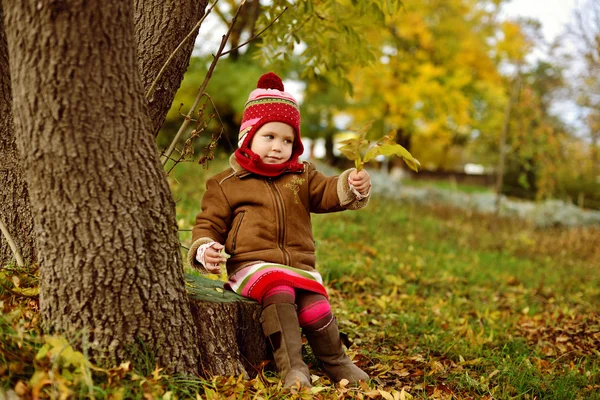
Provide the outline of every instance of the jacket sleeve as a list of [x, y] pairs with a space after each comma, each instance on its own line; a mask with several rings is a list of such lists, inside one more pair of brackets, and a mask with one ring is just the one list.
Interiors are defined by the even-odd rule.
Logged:
[[192, 230], [192, 244], [188, 252], [188, 261], [191, 266], [204, 271], [204, 266], [196, 260], [196, 253], [198, 248], [205, 243], [214, 242], [225, 244], [226, 239], [230, 228], [232, 212], [230, 205], [220, 185], [216, 179], [212, 178], [206, 183], [207, 189], [202, 200], [202, 211], [197, 215], [195, 224]]
[[307, 164], [308, 180], [311, 212], [316, 213], [321, 213], [339, 211], [347, 209], [355, 210], [365, 207], [370, 197], [368, 196], [358, 201], [348, 182], [349, 173], [354, 169], [345, 170], [339, 176], [327, 177], [317, 171], [315, 167], [311, 164]]

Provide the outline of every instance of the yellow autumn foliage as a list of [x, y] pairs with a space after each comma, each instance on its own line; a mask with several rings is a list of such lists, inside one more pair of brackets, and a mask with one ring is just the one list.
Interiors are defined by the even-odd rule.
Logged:
[[[403, 2], [404, 8], [399, 12], [387, 17], [385, 25], [372, 26], [367, 35], [374, 48], [378, 48], [377, 62], [367, 68], [357, 67], [349, 74], [354, 86], [353, 107], [350, 112], [356, 122], [374, 119], [380, 121], [384, 131], [372, 134], [377, 137], [395, 130], [411, 137], [411, 151], [424, 165], [450, 168], [462, 161], [460, 153], [465, 152], [464, 142], [475, 131], [482, 135], [498, 136], [501, 129], [506, 104], [508, 100], [507, 85], [499, 70], [499, 62], [520, 60], [530, 49], [530, 44], [518, 24], [499, 22], [497, 12], [501, 1], [483, 5], [479, 2], [455, 0], [422, 2], [411, 0]], [[451, 152], [459, 156], [447, 157]]]

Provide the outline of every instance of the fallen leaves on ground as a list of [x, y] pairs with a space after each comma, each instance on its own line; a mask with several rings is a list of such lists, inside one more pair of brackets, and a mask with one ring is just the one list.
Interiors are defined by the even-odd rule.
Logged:
[[[598, 309], [600, 290], [592, 265], [598, 258], [598, 239], [591, 230], [536, 230], [516, 222], [485, 217], [444, 208], [397, 210], [395, 203], [375, 203], [365, 212], [328, 216], [328, 223], [315, 224], [322, 271], [326, 274], [332, 307], [342, 331], [347, 335], [350, 358], [373, 379], [356, 387], [343, 382], [333, 386], [317, 364], [311, 365], [313, 387], [294, 394], [284, 392], [279, 377], [263, 369], [254, 380], [241, 377], [184, 378], [165, 374], [158, 365], [149, 372], [130, 362], [104, 369], [89, 363], [77, 349], [60, 337], [44, 336], [41, 331], [38, 299], [24, 290], [37, 288], [37, 272], [34, 267], [23, 271], [13, 267], [3, 269], [0, 290], [0, 358], [0, 383], [23, 398], [90, 397], [116, 399], [268, 399], [287, 398], [310, 399], [450, 399], [569, 398], [590, 398], [600, 391], [600, 333]], [[403, 224], [390, 224], [395, 218]]]

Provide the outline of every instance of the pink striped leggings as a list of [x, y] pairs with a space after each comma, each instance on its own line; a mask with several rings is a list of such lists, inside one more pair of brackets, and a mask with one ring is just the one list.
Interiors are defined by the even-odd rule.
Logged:
[[263, 308], [269, 305], [277, 303], [291, 303], [297, 305], [299, 323], [302, 328], [313, 331], [318, 330], [328, 325], [333, 318], [330, 305], [326, 297], [320, 294], [294, 288], [290, 286], [282, 285], [273, 288], [266, 292], [264, 296], [261, 304]]

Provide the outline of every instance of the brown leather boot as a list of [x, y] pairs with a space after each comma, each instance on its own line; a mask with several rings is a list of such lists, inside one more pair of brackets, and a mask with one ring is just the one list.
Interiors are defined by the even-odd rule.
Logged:
[[281, 377], [286, 388], [301, 387], [311, 388], [309, 370], [302, 358], [302, 340], [295, 305], [290, 303], [277, 303], [270, 305], [263, 309], [260, 320], [265, 335], [271, 344], [275, 361]]
[[352, 362], [345, 353], [342, 344], [336, 319], [334, 317], [328, 326], [316, 331], [304, 331], [315, 356], [322, 362], [324, 370], [331, 380], [336, 383], [346, 378], [350, 383], [355, 383], [361, 380], [368, 380], [369, 376]]

